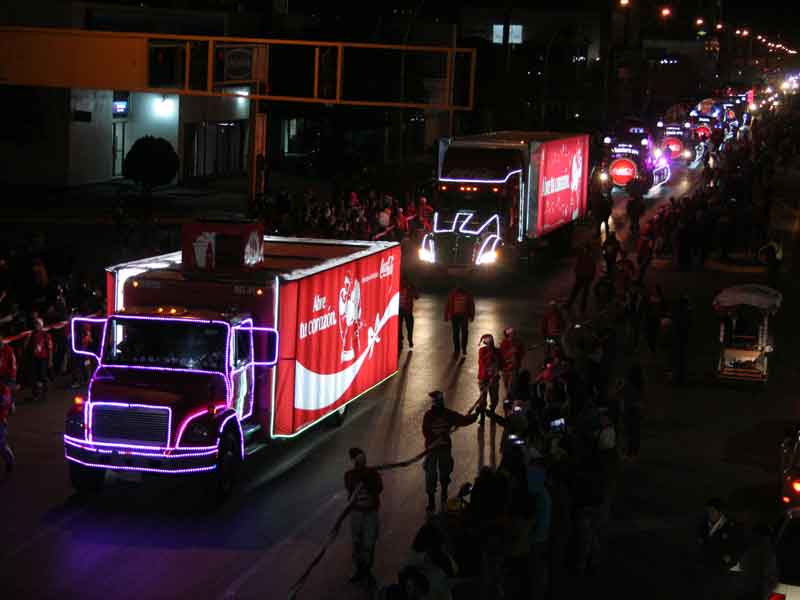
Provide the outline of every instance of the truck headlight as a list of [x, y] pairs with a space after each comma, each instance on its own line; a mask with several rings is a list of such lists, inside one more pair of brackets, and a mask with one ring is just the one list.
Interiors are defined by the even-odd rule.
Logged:
[[608, 175], [605, 171], [601, 171], [599, 174], [599, 180], [602, 182], [606, 182], [608, 179]]
[[479, 256], [476, 262], [478, 265], [483, 264], [492, 264], [496, 262], [498, 257], [498, 254], [496, 250], [490, 250], [492, 251], [485, 252]]
[[691, 157], [691, 151], [687, 149], [682, 151], [682, 157], [685, 159], [690, 159]]
[[182, 445], [210, 445], [212, 436], [212, 432], [208, 424], [198, 421], [197, 421], [190, 424], [186, 429], [181, 439], [177, 442]]
[[419, 250], [419, 257], [423, 262], [434, 263], [434, 258], [433, 253], [428, 249], [422, 246]]

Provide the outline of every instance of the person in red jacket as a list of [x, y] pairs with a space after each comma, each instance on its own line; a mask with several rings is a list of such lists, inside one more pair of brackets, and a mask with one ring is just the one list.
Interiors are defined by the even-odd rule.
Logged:
[[44, 330], [44, 321], [40, 318], [34, 319], [34, 330], [28, 339], [27, 348], [30, 353], [34, 399], [46, 400], [47, 384], [50, 370], [53, 366], [53, 343], [52, 338], [49, 333]]
[[445, 509], [448, 497], [448, 487], [454, 464], [452, 453], [451, 430], [455, 428], [469, 425], [475, 422], [478, 417], [477, 413], [462, 415], [445, 407], [444, 396], [443, 392], [437, 390], [429, 393], [433, 405], [423, 416], [422, 430], [426, 449], [437, 444], [426, 456], [424, 462], [424, 468], [426, 476], [426, 490], [428, 498], [427, 510], [431, 512], [435, 511], [435, 494], [437, 486], [437, 480], [441, 485], [441, 508]]
[[588, 295], [596, 273], [596, 262], [592, 254], [591, 245], [587, 243], [579, 251], [574, 272], [575, 276], [575, 282], [567, 303], [567, 309], [571, 309], [572, 305], [577, 298], [579, 294], [582, 294], [581, 301], [581, 313], [586, 314]]
[[409, 348], [413, 349], [413, 330], [414, 324], [413, 309], [414, 301], [419, 298], [419, 294], [415, 287], [404, 277], [401, 278], [399, 296], [399, 342], [400, 350], [402, 350], [404, 341], [403, 332], [403, 325], [405, 324], [409, 345]]
[[421, 196], [419, 200], [419, 211], [418, 215], [420, 220], [420, 223], [426, 232], [432, 232], [432, 222], [434, 211], [433, 207], [429, 205], [425, 196]]
[[519, 372], [526, 350], [525, 346], [518, 337], [515, 330], [510, 327], [505, 329], [504, 334], [504, 338], [500, 347], [500, 352], [503, 360], [502, 371], [502, 377], [506, 393], [508, 393], [512, 382]]
[[366, 466], [366, 454], [361, 448], [351, 448], [348, 453], [355, 467], [345, 473], [344, 482], [351, 503], [350, 518], [352, 541], [352, 557], [357, 571], [350, 579], [351, 584], [366, 579], [368, 584], [373, 585], [375, 581], [372, 571], [375, 547], [379, 533], [379, 523], [378, 512], [380, 505], [380, 495], [383, 489], [382, 478], [377, 470]]
[[4, 339], [0, 336], [0, 381], [11, 387], [15, 385], [17, 373], [17, 363], [15, 354], [11, 346], [6, 343]]
[[8, 416], [14, 412], [14, 404], [10, 387], [4, 383], [0, 383], [0, 453], [5, 463], [6, 477], [12, 472], [14, 465], [14, 455], [7, 441]]
[[479, 346], [478, 363], [478, 380], [480, 392], [478, 402], [479, 412], [481, 413], [480, 426], [484, 424], [488, 395], [489, 401], [489, 409], [494, 413], [499, 402], [499, 385], [500, 373], [503, 362], [500, 350], [495, 346], [493, 336], [485, 333], [481, 338]]
[[450, 321], [452, 325], [453, 347], [453, 356], [456, 357], [460, 354], [466, 357], [467, 350], [468, 330], [469, 322], [474, 321], [475, 311], [474, 298], [458, 284], [450, 293], [446, 302], [444, 318], [445, 321]]

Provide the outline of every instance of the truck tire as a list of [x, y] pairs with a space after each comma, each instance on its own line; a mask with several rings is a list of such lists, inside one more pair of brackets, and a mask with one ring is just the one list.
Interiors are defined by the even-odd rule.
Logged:
[[69, 475], [71, 484], [75, 491], [80, 495], [91, 495], [100, 493], [104, 486], [106, 471], [102, 469], [91, 468], [80, 465], [70, 461], [69, 466]]
[[238, 479], [242, 461], [239, 438], [237, 433], [228, 427], [223, 433], [220, 441], [217, 466], [209, 483], [208, 496], [213, 506], [218, 506], [225, 502], [232, 494]]
[[343, 425], [344, 421], [345, 422], [349, 404], [337, 410], [330, 418], [330, 424], [332, 428], [337, 428]]

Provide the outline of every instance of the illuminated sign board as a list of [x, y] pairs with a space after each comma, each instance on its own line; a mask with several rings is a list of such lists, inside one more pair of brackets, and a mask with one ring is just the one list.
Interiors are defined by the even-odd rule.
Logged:
[[119, 100], [117, 101], [113, 101], [112, 106], [112, 115], [115, 117], [128, 117], [128, 104], [129, 104], [127, 100]]

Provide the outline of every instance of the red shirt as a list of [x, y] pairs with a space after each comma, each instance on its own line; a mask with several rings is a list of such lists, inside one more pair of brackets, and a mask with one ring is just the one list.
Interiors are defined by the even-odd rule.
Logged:
[[464, 316], [473, 321], [475, 311], [473, 298], [470, 294], [462, 290], [457, 289], [450, 292], [446, 303], [444, 320], [449, 321], [455, 316]]
[[17, 368], [16, 356], [12, 348], [7, 343], [0, 350], [0, 378], [14, 380], [16, 380]]
[[38, 359], [48, 359], [52, 356], [53, 348], [52, 338], [49, 333], [42, 331], [36, 331], [29, 337], [29, 343], [34, 357]]
[[496, 347], [487, 345], [480, 348], [478, 358], [478, 377], [479, 381], [484, 381], [492, 379], [498, 375], [502, 362], [499, 350]]
[[405, 285], [401, 284], [399, 295], [399, 310], [405, 312], [412, 312], [413, 310], [414, 300], [419, 298], [419, 294], [414, 286], [409, 284]]
[[565, 325], [563, 317], [556, 307], [549, 307], [543, 317], [541, 328], [541, 333], [543, 337], [559, 337], [563, 331]]
[[506, 338], [501, 342], [500, 350], [503, 360], [503, 371], [508, 372], [512, 371], [521, 367], [522, 360], [527, 350], [520, 340], [513, 338]]
[[13, 405], [13, 402], [10, 389], [4, 384], [0, 383], [0, 424], [7, 425], [7, 421]]

